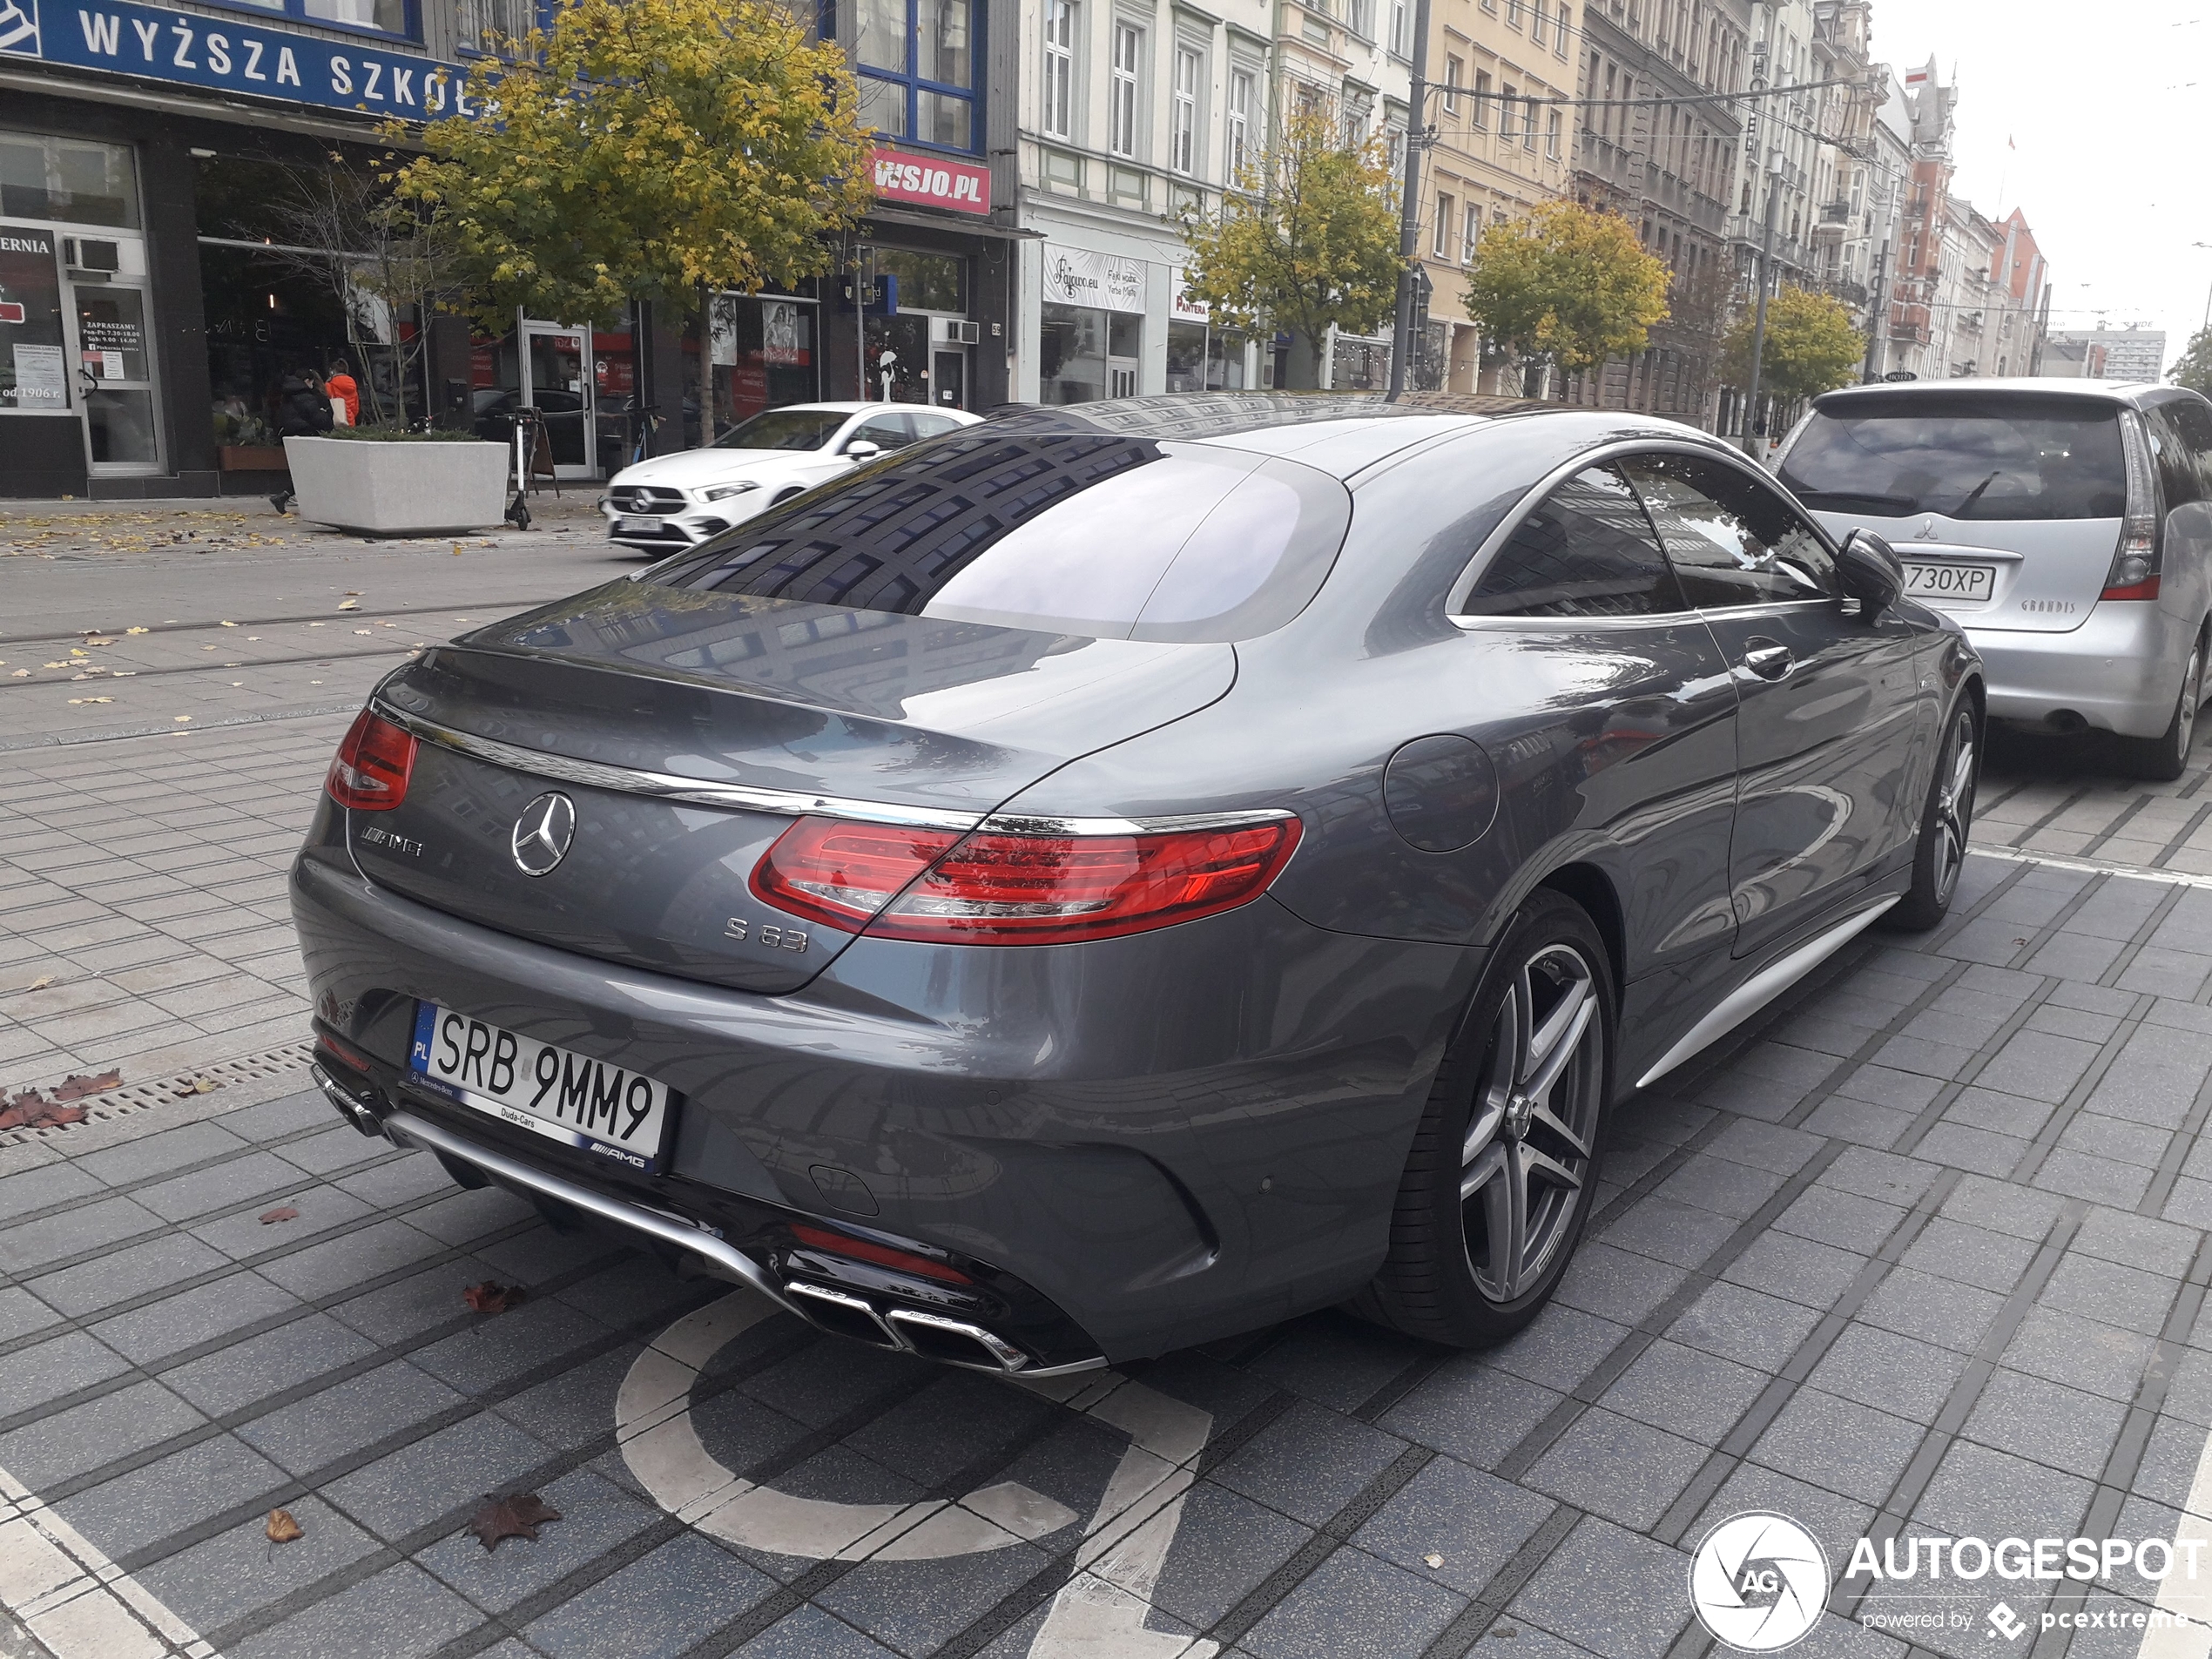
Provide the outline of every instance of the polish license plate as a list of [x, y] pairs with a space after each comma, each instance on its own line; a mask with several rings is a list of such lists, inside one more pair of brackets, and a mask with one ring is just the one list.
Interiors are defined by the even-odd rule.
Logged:
[[663, 531], [664, 523], [660, 517], [641, 516], [621, 516], [617, 519], [615, 527], [617, 533], [658, 535]]
[[1905, 563], [1906, 594], [1918, 597], [1939, 600], [1979, 601], [1989, 599], [1993, 593], [1996, 568], [1993, 564], [1964, 563]]
[[419, 1082], [450, 1100], [525, 1130], [650, 1173], [660, 1170], [671, 1095], [662, 1083], [427, 1001], [420, 1002], [408, 1066]]

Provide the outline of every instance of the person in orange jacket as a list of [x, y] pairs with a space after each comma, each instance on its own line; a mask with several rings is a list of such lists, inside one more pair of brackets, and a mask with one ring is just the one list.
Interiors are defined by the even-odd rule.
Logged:
[[360, 424], [361, 399], [358, 387], [345, 360], [338, 360], [332, 364], [324, 383], [327, 394], [334, 401], [342, 401], [346, 407], [347, 424], [355, 426]]

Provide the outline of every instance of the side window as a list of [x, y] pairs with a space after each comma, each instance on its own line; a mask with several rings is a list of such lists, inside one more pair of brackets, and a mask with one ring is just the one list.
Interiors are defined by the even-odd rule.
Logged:
[[2212, 464], [2212, 456], [2190, 441], [2188, 417], [2204, 414], [2198, 407], [2180, 399], [2153, 407], [2146, 412], [2156, 462], [2168, 511], [2207, 496], [2206, 471]]
[[2201, 499], [2212, 500], [2212, 406], [2195, 399], [2179, 399], [2167, 404], [2164, 410], [2194, 454]]
[[914, 425], [917, 440], [937, 436], [957, 427], [960, 423], [942, 415], [917, 413], [908, 417]]
[[1686, 609], [1682, 590], [1655, 539], [1648, 518], [1623, 477], [1609, 466], [1586, 469], [1555, 489], [1523, 521], [1493, 557], [1458, 613], [1471, 616], [1618, 617], [1665, 614]]
[[901, 413], [873, 416], [866, 421], [852, 434], [848, 442], [855, 439], [873, 442], [886, 452], [902, 448], [914, 441], [910, 415]]
[[1624, 465], [1649, 509], [1691, 605], [1710, 609], [1830, 597], [1840, 594], [1831, 556], [1816, 532], [1784, 499], [1764, 484], [1723, 462], [1676, 454], [1641, 457]]

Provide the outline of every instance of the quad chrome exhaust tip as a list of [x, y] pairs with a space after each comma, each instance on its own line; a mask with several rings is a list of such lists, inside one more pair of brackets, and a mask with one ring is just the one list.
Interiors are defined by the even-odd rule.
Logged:
[[831, 1332], [889, 1350], [912, 1352], [939, 1362], [1006, 1374], [1026, 1371], [1031, 1356], [981, 1325], [920, 1311], [897, 1307], [881, 1311], [863, 1297], [789, 1280], [783, 1287], [786, 1301], [812, 1322]]

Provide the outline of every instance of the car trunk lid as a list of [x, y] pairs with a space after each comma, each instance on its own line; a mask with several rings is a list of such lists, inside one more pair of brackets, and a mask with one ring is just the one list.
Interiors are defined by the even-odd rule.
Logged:
[[[1236, 672], [1232, 647], [1099, 639], [621, 581], [439, 646], [385, 682], [377, 698], [421, 738], [404, 802], [394, 811], [349, 813], [352, 853], [368, 879], [448, 913], [579, 954], [765, 994], [795, 989], [832, 961], [851, 936], [785, 915], [753, 896], [747, 882], [762, 853], [796, 818], [811, 811], [959, 829], [1067, 761], [1204, 706], [1225, 693]], [[512, 845], [528, 808], [556, 791], [573, 802], [575, 824], [566, 855], [543, 874], [527, 871]]]
[[[1824, 511], [1817, 516], [1839, 538], [1853, 528], [1865, 528], [1888, 539], [1907, 570], [1912, 597], [1952, 614], [1969, 628], [2046, 632], [2068, 632], [2082, 624], [2099, 599], [2112, 566], [2123, 522], [2120, 518], [2050, 521], [1954, 520], [1937, 513], [1885, 518]], [[1914, 564], [1946, 573], [1936, 580], [1912, 577]], [[1971, 578], [1977, 570], [1987, 570], [1993, 578], [1985, 584]]]

